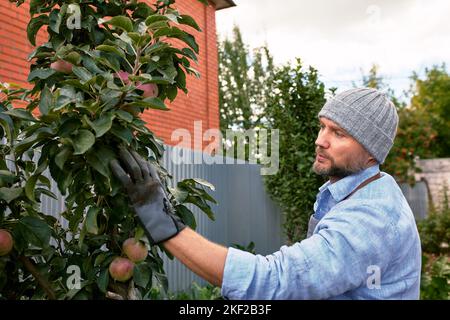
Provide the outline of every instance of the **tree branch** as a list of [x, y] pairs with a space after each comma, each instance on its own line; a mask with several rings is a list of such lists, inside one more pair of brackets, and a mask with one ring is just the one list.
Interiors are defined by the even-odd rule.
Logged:
[[56, 300], [56, 296], [53, 290], [48, 282], [39, 272], [36, 268], [32, 261], [27, 257], [25, 256], [19, 256], [18, 258], [22, 263], [26, 269], [30, 272], [39, 284], [44, 290], [47, 294], [48, 298], [51, 300]]

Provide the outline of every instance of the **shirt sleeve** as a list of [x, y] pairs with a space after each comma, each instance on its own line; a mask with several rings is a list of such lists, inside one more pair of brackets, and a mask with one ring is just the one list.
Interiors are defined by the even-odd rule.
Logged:
[[283, 246], [279, 251], [267, 256], [255, 255], [232, 248], [229, 249], [225, 265], [222, 287], [222, 295], [229, 299], [325, 299], [337, 296], [349, 290], [365, 285], [375, 265], [382, 273], [391, 257], [394, 248], [396, 233], [391, 222], [374, 207], [359, 205], [357, 209], [342, 207], [326, 215], [319, 223], [315, 235], [291, 246]]

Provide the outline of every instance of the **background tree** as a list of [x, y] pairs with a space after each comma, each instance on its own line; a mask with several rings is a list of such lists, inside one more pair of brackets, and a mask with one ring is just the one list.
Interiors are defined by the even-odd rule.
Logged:
[[219, 43], [219, 90], [220, 122], [221, 129], [224, 135], [227, 129], [242, 130], [246, 130], [258, 127], [263, 119], [263, 111], [267, 94], [270, 90], [270, 79], [274, 69], [272, 57], [267, 46], [255, 49], [251, 55], [248, 47], [244, 44], [240, 30], [236, 25], [233, 30], [233, 38], [225, 40]]
[[[0, 299], [103, 299], [107, 297], [117, 299], [146, 299], [151, 297], [153, 283], [168, 287], [158, 247], [150, 246], [120, 184], [111, 173], [108, 163], [118, 155], [118, 148], [122, 146], [134, 149], [157, 164], [174, 209], [186, 224], [195, 229], [195, 219], [187, 204], [194, 204], [213, 219], [209, 202], [215, 202], [202, 187], [211, 185], [201, 180], [189, 179], [179, 182], [173, 189], [168, 186], [169, 175], [159, 164], [165, 148], [139, 116], [146, 109], [168, 110], [163, 101], [175, 99], [179, 90], [186, 91], [186, 73], [198, 75], [191, 67], [191, 61], [197, 61], [198, 46], [193, 35], [180, 29], [180, 25], [200, 30], [193, 18], [181, 14], [172, 7], [174, 0], [158, 0], [152, 5], [137, 1], [101, 0], [70, 2], [59, 0], [34, 0], [30, 2], [30, 19], [27, 30], [28, 38], [34, 46], [37, 31], [47, 25], [48, 41], [36, 48], [30, 56], [32, 63], [28, 81], [34, 86], [29, 90], [17, 89], [4, 86], [0, 89], [7, 95], [0, 105], [0, 137], [6, 140], [0, 150], [0, 228], [12, 234], [14, 243], [13, 251], [2, 250], [0, 258]], [[60, 214], [68, 221], [68, 229], [62, 228], [59, 220], [38, 211], [41, 194], [53, 196], [49, 191], [50, 181], [42, 174], [48, 169], [65, 199], [66, 210]], [[14, 100], [24, 100], [26, 109], [13, 109]], [[180, 40], [181, 48], [172, 46], [172, 39]], [[73, 25], [74, 14], [78, 16], [80, 25]], [[16, 0], [19, 6], [24, 0]]]
[[426, 68], [424, 80], [420, 78], [415, 72], [412, 78], [414, 82], [412, 91], [411, 106], [416, 109], [422, 114], [428, 114], [431, 127], [436, 131], [436, 137], [430, 145], [432, 151], [428, 157], [450, 157], [450, 94], [450, 76], [446, 69], [445, 63], [440, 66], [434, 66], [430, 69]]

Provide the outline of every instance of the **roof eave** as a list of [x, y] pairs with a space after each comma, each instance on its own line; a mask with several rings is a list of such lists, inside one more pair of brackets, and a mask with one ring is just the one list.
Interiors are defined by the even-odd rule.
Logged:
[[216, 11], [232, 7], [236, 6], [236, 5], [233, 0], [211, 0], [215, 5]]

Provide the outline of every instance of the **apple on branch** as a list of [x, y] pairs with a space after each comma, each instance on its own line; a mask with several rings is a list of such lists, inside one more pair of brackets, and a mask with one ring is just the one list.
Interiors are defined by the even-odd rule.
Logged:
[[52, 63], [51, 62], [50, 68], [56, 70], [56, 71], [68, 74], [72, 72], [72, 67], [74, 66], [70, 63], [63, 60], [58, 60]]
[[135, 238], [130, 238], [126, 240], [125, 240], [122, 246], [122, 250], [131, 261], [136, 262], [140, 262], [145, 260], [148, 254], [148, 250], [146, 246], [143, 242], [138, 240]]
[[4, 256], [8, 254], [9, 254], [13, 247], [13, 239], [11, 235], [8, 231], [4, 229], [0, 229], [0, 256]]
[[117, 281], [124, 282], [129, 280], [133, 275], [134, 268], [134, 264], [133, 262], [126, 258], [120, 257], [116, 257], [111, 263], [109, 267], [109, 272], [112, 278]]

